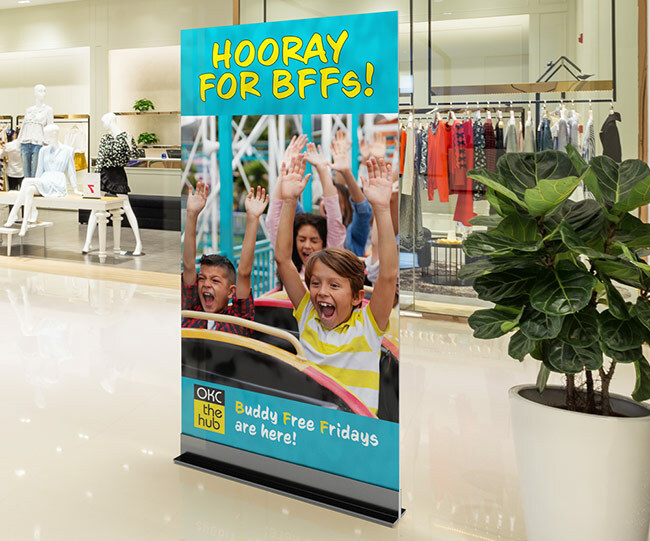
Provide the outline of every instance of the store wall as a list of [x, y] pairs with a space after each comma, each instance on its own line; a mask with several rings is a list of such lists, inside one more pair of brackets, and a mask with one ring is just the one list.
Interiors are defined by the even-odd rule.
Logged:
[[[36, 53], [45, 56], [44, 52], [89, 47], [86, 88], [76, 88], [77, 98], [73, 104], [61, 97], [60, 87], [70, 87], [77, 76], [61, 69], [58, 63], [44, 63], [34, 75], [40, 80], [28, 81], [24, 78], [7, 84], [3, 75], [0, 91], [10, 99], [0, 102], [0, 114], [23, 114], [25, 103], [30, 104], [32, 93], [19, 99], [17, 95], [26, 92], [25, 88], [41, 83], [48, 85], [48, 103], [53, 106], [55, 113], [88, 113], [92, 116], [91, 147], [93, 153], [103, 129], [99, 120], [110, 108], [109, 51], [115, 49], [133, 49], [155, 47], [180, 46], [180, 29], [232, 24], [232, 0], [139, 0], [135, 2], [127, 0], [84, 0], [74, 2], [1, 10], [2, 29], [0, 33], [0, 60], [2, 53]], [[173, 58], [169, 63], [169, 70], [179, 70]], [[166, 91], [180, 93], [180, 86], [170, 87]], [[161, 83], [171, 84], [163, 77]], [[127, 78], [123, 84], [130, 84]]]

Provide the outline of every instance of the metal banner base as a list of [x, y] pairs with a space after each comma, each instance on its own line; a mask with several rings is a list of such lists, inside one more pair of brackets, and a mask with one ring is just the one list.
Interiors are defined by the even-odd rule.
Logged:
[[387, 526], [394, 526], [406, 511], [400, 506], [401, 496], [399, 491], [392, 490], [264, 456], [182, 434], [181, 439], [181, 455], [175, 458], [174, 463], [260, 488]]

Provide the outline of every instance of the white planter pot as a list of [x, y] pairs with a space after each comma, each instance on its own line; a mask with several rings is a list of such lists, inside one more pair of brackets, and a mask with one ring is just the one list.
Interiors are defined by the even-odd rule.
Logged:
[[628, 418], [607, 417], [573, 412], [549, 406], [554, 404], [563, 405], [565, 400], [564, 389], [549, 386], [543, 395], [543, 405], [535, 387], [522, 385], [509, 389], [514, 437], [528, 541], [647, 541], [650, 518], [650, 409], [619, 395], [611, 395], [614, 412], [637, 416]]

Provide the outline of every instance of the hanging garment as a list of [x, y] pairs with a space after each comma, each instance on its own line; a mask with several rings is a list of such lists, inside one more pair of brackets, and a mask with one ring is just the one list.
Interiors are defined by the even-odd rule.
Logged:
[[518, 122], [517, 125], [518, 147], [518, 152], [523, 152], [524, 146], [524, 139], [523, 126], [521, 122]]
[[589, 163], [595, 155], [596, 150], [595, 131], [594, 126], [593, 119], [589, 119], [586, 127], [581, 150], [581, 154], [586, 163]]
[[540, 134], [538, 141], [538, 151], [553, 150], [553, 138], [551, 130], [550, 120], [547, 118], [542, 120]]
[[499, 158], [506, 153], [505, 146], [504, 134], [505, 134], [503, 126], [500, 127], [498, 122], [495, 128], [496, 150], [495, 154], [496, 158], [496, 162], [498, 163]]
[[487, 119], [483, 127], [485, 144], [486, 168], [491, 171], [496, 171], [496, 138], [493, 125], [490, 119]]
[[600, 134], [600, 138], [603, 148], [603, 155], [610, 157], [617, 162], [621, 162], [622, 158], [622, 152], [619, 133], [616, 123], [621, 121], [621, 115], [617, 111], [608, 115], [601, 128]]
[[404, 174], [405, 152], [406, 142], [407, 136], [406, 131], [403, 127], [400, 132], [400, 174]]
[[534, 126], [532, 122], [526, 122], [525, 128], [524, 139], [524, 146], [523, 151], [530, 153], [535, 152], [536, 147], [535, 140], [535, 131]]
[[433, 200], [435, 191], [438, 190], [440, 202], [449, 202], [449, 184], [448, 165], [449, 157], [448, 153], [450, 132], [443, 122], [438, 122], [429, 126], [427, 147], [428, 155], [427, 182], [427, 192], [429, 200]]
[[413, 189], [414, 177], [414, 138], [413, 133], [414, 129], [411, 123], [406, 130], [406, 138], [402, 174], [402, 188], [401, 193], [408, 195], [411, 195]]
[[449, 181], [450, 193], [459, 195], [454, 214], [454, 220], [463, 224], [469, 226], [469, 220], [475, 215], [473, 211], [472, 179], [467, 176], [468, 167], [473, 161], [473, 152], [468, 151], [468, 145], [469, 141], [465, 138], [471, 133], [471, 126], [469, 128], [457, 121], [450, 126], [444, 125], [450, 134], [449, 163]]
[[67, 145], [73, 148], [76, 171], [79, 171], [87, 168], [86, 151], [86, 136], [78, 127], [74, 126], [66, 135], [64, 142]]
[[566, 146], [569, 142], [569, 136], [568, 123], [566, 119], [560, 118], [555, 127], [556, 133], [553, 146], [554, 150], [557, 150], [566, 153]]
[[573, 116], [567, 120], [568, 126], [569, 138], [569, 142], [577, 151], [580, 147], [579, 142], [579, 124], [578, 120], [574, 114]]
[[38, 162], [36, 173], [36, 186], [40, 194], [46, 197], [63, 197], [67, 195], [66, 181], [66, 177], [73, 189], [77, 190], [76, 173], [74, 165], [73, 152], [71, 148], [60, 144], [55, 146], [51, 145], [45, 146], [39, 151]]
[[[475, 121], [473, 128], [474, 148], [474, 169], [485, 168], [487, 167], [485, 132], [483, 124], [479, 121]], [[484, 185], [472, 179], [473, 197], [474, 200], [481, 200], [485, 198], [486, 188]]]
[[399, 236], [399, 245], [400, 251], [412, 252], [423, 248], [425, 242], [422, 223], [421, 188], [419, 184], [419, 175], [415, 174], [413, 185], [412, 194], [408, 195], [403, 193], [400, 195], [399, 218], [400, 227]]
[[509, 123], [506, 128], [505, 137], [505, 145], [506, 153], [519, 152], [519, 146], [517, 128], [516, 124], [513, 123]]
[[417, 169], [420, 174], [426, 176], [428, 172], [427, 161], [428, 163], [428, 127], [424, 127], [418, 131], [420, 139], [420, 150], [419, 159], [417, 165]]
[[21, 178], [24, 176], [23, 166], [21, 156], [21, 143], [15, 139], [14, 141], [8, 142], [4, 147], [0, 147], [0, 161], [6, 156], [7, 162], [6, 173], [8, 177]]

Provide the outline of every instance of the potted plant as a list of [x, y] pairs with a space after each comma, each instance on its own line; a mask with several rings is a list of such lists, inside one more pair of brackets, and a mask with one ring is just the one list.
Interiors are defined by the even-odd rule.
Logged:
[[153, 145], [158, 143], [159, 139], [155, 133], [147, 132], [141, 132], [138, 137], [138, 141], [137, 141], [139, 145]]
[[133, 109], [138, 112], [144, 112], [155, 109], [154, 105], [152, 101], [147, 99], [138, 99], [134, 104]]
[[[461, 268], [460, 278], [473, 279], [478, 298], [495, 303], [493, 308], [476, 311], [468, 320], [476, 338], [491, 339], [511, 333], [508, 355], [521, 361], [528, 355], [541, 362], [536, 386], [519, 386], [510, 390], [513, 430], [529, 541], [623, 541], [647, 541], [650, 512], [650, 408], [640, 402], [650, 398], [650, 365], [643, 352], [643, 344], [650, 342], [650, 266], [642, 258], [650, 253], [650, 226], [629, 213], [650, 202], [650, 168], [641, 160], [627, 160], [620, 164], [605, 156], [595, 158], [587, 165], [571, 146], [566, 153], [552, 151], [506, 154], [498, 161], [496, 173], [483, 169], [471, 170], [467, 176], [487, 186], [487, 198], [496, 215], [474, 218], [474, 225], [488, 225], [488, 231], [471, 233], [462, 246], [467, 256], [481, 258]], [[610, 393], [610, 384], [618, 363], [635, 364], [636, 385], [630, 394], [634, 400]], [[569, 197], [582, 182], [590, 194], [582, 201], [572, 201]], [[565, 375], [565, 386], [546, 386], [551, 372]], [[631, 300], [625, 301], [616, 283], [634, 287]]]

